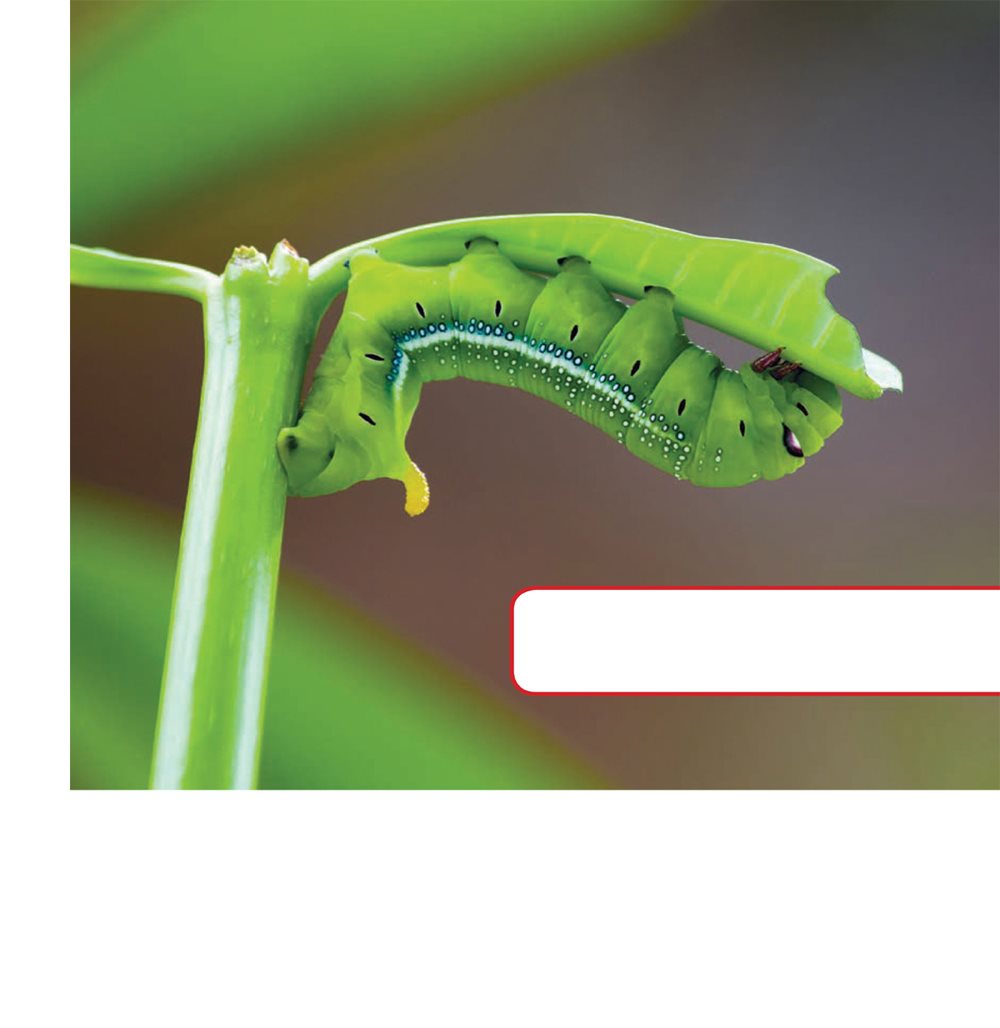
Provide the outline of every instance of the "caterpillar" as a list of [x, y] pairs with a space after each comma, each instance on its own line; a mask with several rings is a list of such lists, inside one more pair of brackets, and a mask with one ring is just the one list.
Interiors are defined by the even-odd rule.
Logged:
[[[696, 236], [599, 215], [542, 215], [449, 222], [384, 237], [333, 255], [312, 270], [317, 281], [347, 276], [345, 308], [320, 363], [297, 423], [279, 434], [278, 449], [292, 495], [309, 496], [337, 492], [361, 481], [388, 476], [405, 484], [407, 514], [420, 514], [430, 502], [426, 478], [406, 452], [405, 441], [424, 382], [461, 377], [515, 387], [549, 400], [601, 429], [646, 462], [696, 486], [729, 487], [780, 478], [799, 469], [843, 423], [838, 385], [867, 398], [903, 384], [891, 363], [861, 348], [852, 324], [833, 312], [821, 289], [835, 269], [804, 254], [774, 246]], [[687, 337], [682, 315], [734, 333], [768, 352], [734, 370]], [[629, 305], [613, 294], [634, 297]]]

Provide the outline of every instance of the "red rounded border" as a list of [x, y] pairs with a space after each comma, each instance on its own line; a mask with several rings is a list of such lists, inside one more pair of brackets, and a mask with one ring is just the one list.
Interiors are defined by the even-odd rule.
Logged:
[[564, 586], [547, 585], [527, 587], [518, 591], [511, 599], [509, 607], [509, 676], [516, 689], [524, 695], [549, 697], [614, 696], [735, 697], [799, 697], [814, 696], [837, 697], [902, 697], [915, 696], [938, 697], [1000, 697], [1000, 691], [893, 691], [887, 692], [831, 691], [811, 692], [790, 691], [766, 692], [697, 691], [542, 691], [525, 690], [517, 681], [514, 674], [514, 607], [519, 596], [535, 591], [813, 591], [1000, 591], [1000, 586], [849, 586], [593, 586]]

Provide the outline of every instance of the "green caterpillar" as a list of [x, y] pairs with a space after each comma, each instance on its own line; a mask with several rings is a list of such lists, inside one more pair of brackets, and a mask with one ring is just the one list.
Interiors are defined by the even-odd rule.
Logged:
[[[803, 254], [768, 245], [693, 236], [640, 223], [592, 215], [547, 215], [449, 222], [397, 234], [334, 255], [314, 268], [315, 278], [350, 275], [344, 311], [320, 364], [297, 425], [281, 431], [277, 445], [294, 496], [333, 493], [365, 480], [387, 476], [405, 483], [407, 513], [420, 514], [429, 504], [426, 479], [405, 451], [405, 440], [424, 382], [461, 377], [520, 388], [555, 403], [600, 428], [646, 462], [699, 486], [736, 486], [797, 471], [842, 424], [838, 385], [867, 398], [902, 384], [895, 367], [861, 348], [854, 327], [831, 309], [822, 288], [836, 269]], [[734, 370], [686, 337], [681, 315], [711, 323], [771, 352]], [[637, 298], [630, 306], [615, 298], [610, 290]]]

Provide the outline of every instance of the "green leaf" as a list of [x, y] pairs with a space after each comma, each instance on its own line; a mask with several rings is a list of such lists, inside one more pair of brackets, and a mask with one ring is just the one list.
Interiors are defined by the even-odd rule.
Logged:
[[766, 351], [781, 347], [785, 360], [800, 361], [807, 369], [864, 398], [878, 398], [885, 387], [902, 391], [902, 375], [888, 360], [862, 348], [854, 325], [835, 311], [825, 294], [825, 285], [837, 269], [818, 258], [773, 244], [695, 235], [635, 220], [599, 214], [528, 214], [459, 219], [408, 228], [344, 247], [312, 265], [309, 275], [318, 299], [325, 300], [348, 283], [347, 261], [357, 251], [374, 248], [385, 258], [415, 265], [447, 263], [459, 259], [471, 237], [481, 234], [502, 244], [505, 255], [521, 268], [546, 274], [556, 273], [561, 255], [578, 252], [588, 254], [591, 269], [609, 290], [638, 298], [650, 282], [666, 286], [675, 294], [678, 313], [735, 336]]
[[[558, 788], [599, 787], [607, 783], [541, 730], [430, 655], [396, 637], [363, 616], [284, 576], [280, 585], [261, 761], [260, 788]], [[71, 619], [71, 782], [74, 788], [145, 788], [148, 777], [177, 548], [177, 530], [142, 512], [77, 494], [72, 503]]]
[[688, 2], [512, 0], [508, 2], [241, 2], [121, 5], [91, 18], [88, 5], [75, 4], [72, 85], [72, 236], [81, 243], [106, 241], [111, 224], [164, 205], [228, 176], [243, 176], [256, 165], [286, 163], [302, 151], [336, 145], [338, 153], [377, 136], [398, 138], [415, 119], [434, 118], [555, 75], [574, 65], [657, 37], [693, 6]]

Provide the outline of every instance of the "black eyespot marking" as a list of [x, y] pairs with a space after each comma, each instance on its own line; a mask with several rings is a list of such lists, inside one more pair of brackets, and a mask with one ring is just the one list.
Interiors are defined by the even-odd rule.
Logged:
[[367, 414], [363, 412], [359, 412], [359, 417], [363, 420], [371, 425], [376, 425], [376, 422]]
[[383, 357], [377, 354], [370, 353], [366, 353], [364, 356], [369, 359], [375, 361], [384, 361]]
[[557, 265], [561, 267], [564, 263], [570, 259], [569, 256], [564, 256], [557, 259]]
[[579, 331], [579, 325], [573, 325], [569, 335], [569, 340], [572, 342], [576, 338]]
[[803, 457], [803, 451], [800, 443], [795, 435], [787, 425], [783, 425], [783, 443], [787, 452], [794, 457]]
[[330, 450], [328, 454], [328, 461], [330, 461], [334, 458], [335, 452], [334, 450]]
[[796, 403], [796, 407], [805, 415], [808, 416], [808, 411], [803, 404], [799, 402], [800, 403]]
[[420, 302], [416, 302], [415, 307], [417, 311], [421, 318], [425, 318], [426, 316], [425, 310]]
[[740, 436], [745, 436], [746, 432], [746, 428], [744, 420], [740, 420], [739, 425]]
[[293, 435], [289, 435], [287, 438], [287, 449], [290, 451], [295, 451], [298, 447], [299, 443], [297, 438]]
[[636, 360], [632, 366], [630, 373], [630, 375], [634, 376], [640, 368], [641, 362], [640, 360]]
[[686, 406], [686, 399], [682, 398], [678, 405], [677, 412], [678, 416], [682, 414]]
[[498, 299], [495, 305], [495, 316], [499, 317], [501, 313], [502, 307], [502, 302]]

